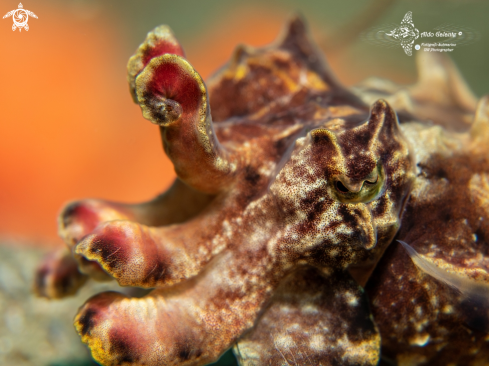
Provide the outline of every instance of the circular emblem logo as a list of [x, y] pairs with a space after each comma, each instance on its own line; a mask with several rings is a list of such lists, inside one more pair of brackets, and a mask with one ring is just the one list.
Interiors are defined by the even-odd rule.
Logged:
[[13, 15], [13, 21], [16, 27], [20, 28], [25, 27], [28, 21], [28, 16], [27, 12], [23, 9], [16, 9]]
[[14, 32], [17, 28], [20, 32], [24, 28], [27, 32], [29, 29], [28, 20], [30, 16], [34, 18], [39, 18], [33, 12], [28, 10], [24, 9], [22, 3], [19, 3], [18, 8], [9, 12], [3, 16], [3, 19], [7, 18], [12, 16], [13, 22], [12, 29]]

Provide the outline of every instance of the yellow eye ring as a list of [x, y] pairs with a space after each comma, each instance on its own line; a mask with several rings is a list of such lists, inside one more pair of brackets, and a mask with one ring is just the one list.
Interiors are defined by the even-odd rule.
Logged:
[[360, 190], [356, 192], [351, 191], [340, 179], [332, 179], [331, 182], [330, 189], [332, 196], [342, 203], [367, 203], [377, 198], [383, 187], [385, 179], [384, 171], [382, 165], [379, 163], [371, 174], [369, 174], [368, 178], [364, 180]]
[[375, 180], [376, 181], [372, 181], [366, 180], [364, 182], [364, 184], [373, 185], [377, 183], [379, 179], [379, 175], [378, 174]]

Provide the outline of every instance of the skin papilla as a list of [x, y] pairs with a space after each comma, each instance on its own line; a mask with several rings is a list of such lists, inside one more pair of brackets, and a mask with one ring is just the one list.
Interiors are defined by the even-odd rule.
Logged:
[[[382, 79], [369, 79], [349, 91], [334, 78], [300, 18], [293, 18], [275, 43], [265, 48], [238, 47], [229, 62], [205, 84], [168, 27], [162, 25], [151, 32], [128, 63], [129, 90], [147, 120], [159, 126], [164, 150], [174, 165], [178, 178], [170, 189], [150, 202], [132, 205], [89, 199], [68, 204], [59, 216], [60, 233], [73, 254], [46, 261], [38, 275], [39, 293], [52, 298], [70, 294], [88, 277], [115, 280], [121, 285], [154, 289], [142, 298], [130, 298], [115, 292], [102, 293], [88, 300], [79, 310], [74, 325], [96, 361], [103, 365], [206, 365], [232, 347], [241, 365], [376, 365], [380, 362], [397, 365], [477, 365], [489, 362], [489, 301], [483, 296], [468, 297], [452, 283], [483, 289], [489, 282], [489, 98], [483, 98], [478, 104], [449, 58], [420, 52], [418, 84], [403, 87]], [[430, 264], [420, 268], [396, 239], [409, 244], [419, 260]], [[58, 283], [72, 287], [50, 289]]]

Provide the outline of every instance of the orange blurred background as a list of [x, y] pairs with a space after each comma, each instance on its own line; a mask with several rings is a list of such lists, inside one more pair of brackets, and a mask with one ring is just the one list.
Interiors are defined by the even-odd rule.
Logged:
[[[12, 18], [2, 19], [0, 25], [0, 238], [14, 238], [17, 242], [44, 245], [61, 245], [56, 233], [56, 217], [63, 204], [71, 200], [90, 197], [129, 202], [148, 200], [168, 187], [175, 176], [173, 168], [162, 151], [157, 127], [142, 118], [139, 107], [132, 102], [128, 89], [125, 71], [127, 60], [148, 31], [161, 23], [170, 24], [185, 49], [189, 60], [205, 79], [226, 61], [237, 44], [263, 45], [269, 43], [277, 36], [285, 19], [295, 10], [300, 10], [309, 21], [316, 39], [321, 39], [357, 15], [365, 1], [351, 1], [359, 6], [333, 8], [333, 12], [320, 13], [309, 0], [304, 6], [299, 3], [272, 1], [265, 6], [259, 2], [250, 3], [215, 1], [209, 3], [212, 8], [193, 0], [184, 5], [167, 2], [93, 1], [31, 1], [23, 3], [25, 8], [35, 13], [40, 19], [29, 18], [29, 31], [12, 31]], [[344, 83], [351, 84], [373, 74], [391, 78], [398, 82], [409, 83], [415, 80], [414, 62], [400, 52], [382, 49], [373, 50], [357, 42], [330, 53], [328, 58], [332, 67]], [[480, 79], [479, 63], [487, 66], [489, 59], [460, 55], [460, 62], [468, 69], [476, 64], [476, 70], [470, 78]], [[398, 22], [408, 7], [402, 2], [396, 2], [382, 23]], [[17, 1], [1, 1], [0, 14], [17, 8]], [[456, 14], [458, 5], [447, 8], [450, 14]], [[488, 77], [481, 81], [487, 85]]]
[[[149, 199], [165, 189], [175, 177], [172, 165], [163, 153], [157, 127], [142, 118], [139, 107], [131, 101], [125, 77], [125, 65], [130, 54], [124, 54], [120, 30], [115, 23], [89, 22], [79, 18], [67, 7], [57, 7], [47, 2], [37, 4], [33, 9], [40, 19], [29, 19], [30, 31], [12, 32], [9, 24], [2, 23], [0, 34], [2, 56], [0, 100], [3, 106], [0, 110], [0, 168], [2, 172], [0, 183], [0, 234], [45, 245], [58, 242], [56, 231], [56, 217], [63, 204], [70, 200], [87, 197], [98, 197], [118, 201], [135, 202]], [[267, 17], [262, 13], [260, 21], [267, 21], [265, 27], [248, 29], [247, 24], [238, 24], [234, 33], [226, 33], [215, 49], [196, 45], [188, 54], [204, 78], [226, 61], [235, 45], [235, 38], [257, 45], [271, 42], [280, 28], [282, 19], [278, 16]], [[210, 50], [213, 56], [209, 62], [205, 56]]]
[[29, 18], [30, 31], [11, 31], [11, 19], [1, 22], [0, 39], [2, 57], [0, 71], [1, 88], [0, 129], [1, 142], [0, 149], [0, 232], [31, 240], [48, 243], [56, 241], [56, 216], [62, 205], [68, 200], [85, 197], [103, 197], [108, 199], [134, 201], [147, 199], [168, 185], [173, 177], [170, 163], [162, 155], [155, 128], [143, 121], [137, 106], [133, 104], [127, 91], [124, 73], [126, 55], [121, 51], [121, 40], [115, 26], [100, 22], [87, 22], [77, 18], [68, 8], [56, 7], [50, 2], [38, 2], [34, 5], [26, 3], [25, 7], [37, 14], [39, 19]]

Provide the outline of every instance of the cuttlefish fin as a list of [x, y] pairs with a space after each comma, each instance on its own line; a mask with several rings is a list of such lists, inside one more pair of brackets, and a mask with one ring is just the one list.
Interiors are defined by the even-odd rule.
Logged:
[[471, 279], [459, 274], [449, 272], [433, 263], [418, 253], [415, 249], [405, 242], [398, 240], [397, 241], [402, 245], [409, 255], [411, 259], [418, 269], [458, 291], [465, 298], [463, 299], [471, 300], [481, 305], [489, 306], [489, 284], [486, 282], [478, 281]]

